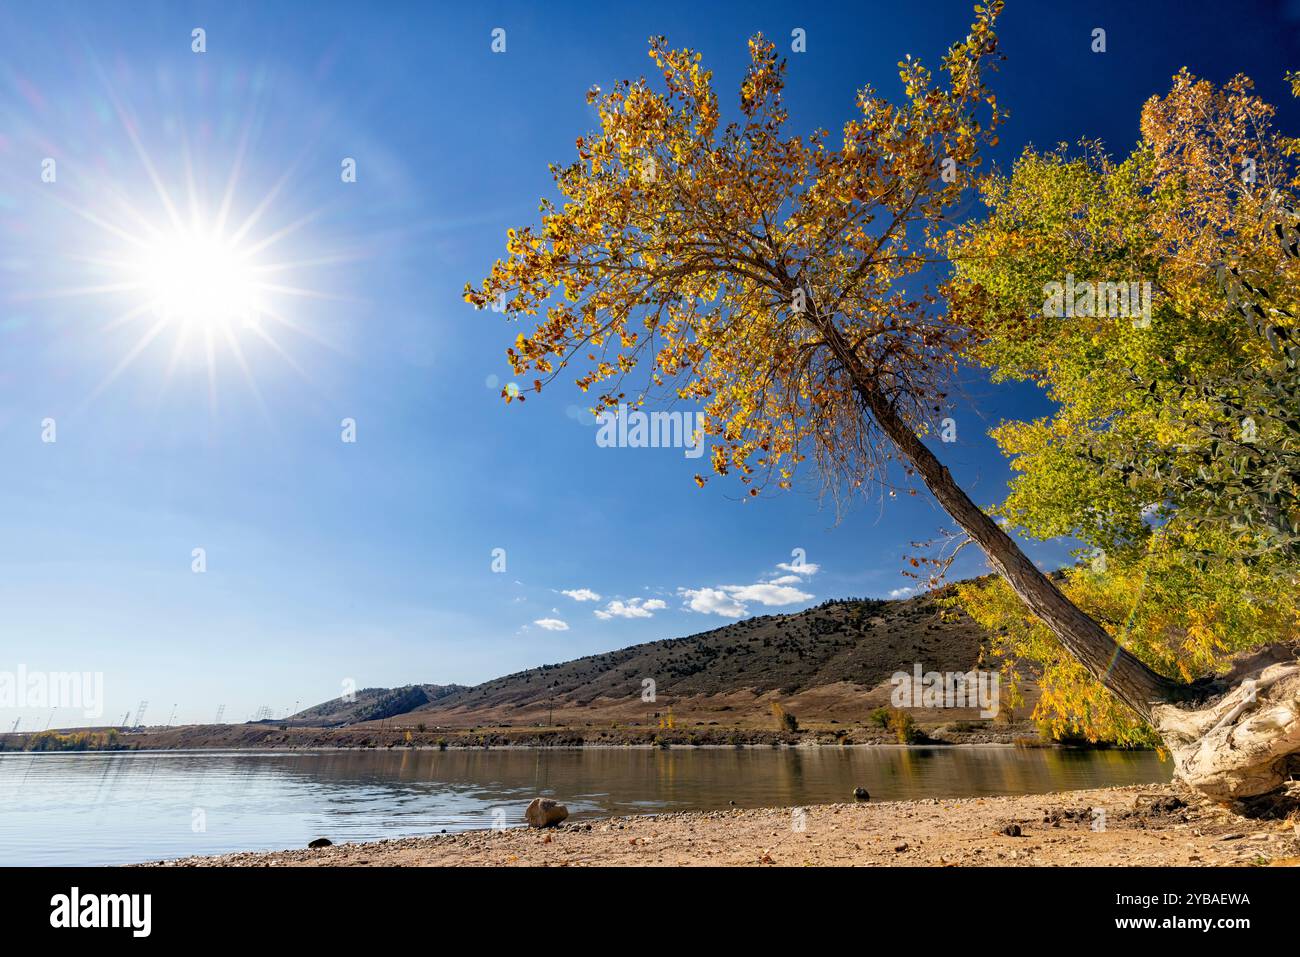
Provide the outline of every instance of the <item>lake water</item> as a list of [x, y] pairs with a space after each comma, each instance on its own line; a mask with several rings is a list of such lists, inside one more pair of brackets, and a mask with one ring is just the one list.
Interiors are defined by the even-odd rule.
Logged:
[[336, 843], [520, 824], [525, 803], [537, 795], [553, 797], [568, 805], [572, 819], [673, 810], [805, 805], [849, 801], [854, 787], [866, 787], [874, 800], [1019, 794], [1168, 781], [1172, 770], [1152, 752], [944, 748], [847, 747], [810, 749], [634, 749], [266, 752], [248, 751], [0, 754], [0, 865], [114, 864], [238, 850], [295, 848], [323, 835]]

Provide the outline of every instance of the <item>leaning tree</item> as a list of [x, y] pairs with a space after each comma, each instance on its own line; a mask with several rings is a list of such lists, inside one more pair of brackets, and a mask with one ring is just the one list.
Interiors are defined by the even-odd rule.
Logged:
[[[837, 144], [824, 129], [803, 137], [789, 132], [782, 98], [786, 65], [762, 36], [750, 40], [751, 62], [740, 89], [741, 121], [721, 126], [717, 96], [699, 55], [652, 39], [649, 53], [662, 74], [662, 88], [642, 78], [587, 95], [599, 114], [599, 131], [577, 140], [577, 161], [551, 169], [561, 201], [542, 200], [540, 225], [508, 232], [507, 255], [465, 299], [481, 309], [489, 304], [529, 326], [508, 351], [513, 370], [532, 385], [503, 395], [522, 401], [571, 367], [597, 411], [666, 398], [701, 404], [715, 473], [736, 475], [752, 496], [767, 484], [788, 488], [799, 464], [809, 460], [836, 489], [866, 490], [888, 482], [892, 467], [919, 477], [1024, 602], [1089, 673], [1142, 717], [1163, 728], [1181, 773], [1204, 791], [1219, 797], [1261, 794], [1282, 785], [1288, 756], [1300, 749], [1300, 674], [1255, 669], [1245, 684], [1176, 680], [1147, 666], [1065, 596], [956, 482], [921, 438], [942, 411], [961, 350], [979, 330], [961, 323], [923, 282], [944, 250], [944, 235], [979, 169], [981, 147], [995, 145], [1003, 115], [985, 77], [1001, 59], [994, 27], [1001, 1], [978, 7], [968, 35], [941, 60], [941, 82], [916, 58], [898, 63], [904, 94], [897, 104], [864, 87]], [[637, 386], [624, 385], [635, 367], [648, 366]], [[1211, 773], [1198, 756], [1206, 748], [1217, 757]]]

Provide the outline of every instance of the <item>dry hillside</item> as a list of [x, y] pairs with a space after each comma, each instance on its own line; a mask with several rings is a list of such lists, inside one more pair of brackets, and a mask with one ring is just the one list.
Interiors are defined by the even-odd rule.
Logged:
[[[706, 724], [771, 727], [771, 703], [775, 700], [805, 723], [861, 724], [872, 710], [888, 702], [891, 675], [920, 663], [925, 671], [969, 671], [980, 661], [983, 632], [966, 615], [936, 602], [942, 591], [897, 601], [840, 599], [798, 613], [755, 617], [687, 637], [658, 641], [511, 674], [444, 695], [388, 722], [397, 726], [465, 727], [578, 726], [614, 722], [636, 726], [655, 725], [671, 711], [675, 726]], [[975, 717], [966, 713], [946, 712], [934, 715], [916, 714], [917, 719]], [[654, 681], [655, 701], [642, 700], [645, 679]]]

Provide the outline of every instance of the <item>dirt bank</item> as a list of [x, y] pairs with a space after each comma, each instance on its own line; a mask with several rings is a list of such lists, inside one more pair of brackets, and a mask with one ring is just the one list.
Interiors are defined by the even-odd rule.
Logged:
[[810, 807], [675, 813], [591, 821], [540, 831], [515, 828], [267, 853], [244, 853], [161, 862], [162, 866], [710, 866], [897, 865], [909, 866], [1052, 865], [1294, 865], [1300, 863], [1300, 836], [1296, 821], [1249, 821], [1168, 786], [1136, 786], [1029, 796], [828, 805]]

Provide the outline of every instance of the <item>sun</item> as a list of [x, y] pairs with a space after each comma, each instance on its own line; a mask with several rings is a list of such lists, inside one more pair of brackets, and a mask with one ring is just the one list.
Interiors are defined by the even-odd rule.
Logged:
[[[30, 272], [34, 288], [14, 290], [5, 261], [0, 266], [0, 333], [12, 302], [43, 302], [51, 319], [75, 324], [84, 334], [68, 338], [87, 383], [82, 398], [70, 400], [72, 412], [81, 415], [117, 387], [120, 402], [199, 403], [205, 394], [213, 420], [228, 403], [218, 396], [240, 383], [270, 421], [261, 389], [286, 390], [287, 373], [298, 377], [313, 394], [323, 389], [315, 374], [348, 354], [357, 299], [353, 265], [388, 249], [385, 238], [368, 235], [368, 213], [352, 219], [335, 188], [337, 175], [314, 176], [316, 140], [269, 122], [265, 111], [278, 101], [260, 81], [210, 84], [206, 72], [194, 75], [195, 88], [188, 93], [180, 77], [161, 85], [162, 97], [137, 107], [98, 69], [103, 87], [91, 110], [100, 120], [91, 139], [79, 139], [80, 161], [69, 158], [77, 172], [39, 189], [47, 216], [30, 234], [46, 246], [23, 257], [21, 268]], [[185, 107], [202, 103], [202, 113], [190, 117]], [[4, 184], [0, 184], [0, 207], [5, 206]], [[149, 83], [152, 98], [161, 84]]]
[[[190, 391], [205, 384], [210, 408], [216, 414], [218, 392], [231, 372], [240, 377], [265, 414], [258, 377], [273, 374], [280, 363], [313, 387], [310, 362], [299, 361], [298, 350], [324, 348], [341, 355], [345, 351], [329, 330], [338, 317], [329, 304], [347, 299], [337, 293], [340, 273], [363, 254], [339, 245], [328, 229], [311, 229], [324, 210], [296, 208], [284, 189], [292, 181], [287, 170], [261, 194], [248, 195], [239, 185], [242, 164], [237, 156], [220, 191], [210, 185], [215, 175], [194, 167], [187, 152], [180, 174], [182, 191], [167, 188], [179, 175], [163, 176], [140, 142], [132, 139], [156, 195], [151, 199], [110, 181], [90, 180], [83, 195], [59, 199], [63, 207], [94, 231], [81, 229], [61, 251], [64, 260], [78, 269], [81, 282], [51, 285], [32, 298], [84, 297], [110, 300], [112, 312], [95, 314], [100, 330], [124, 350], [76, 408], [85, 409], [127, 373], [160, 372], [158, 401], [174, 387]], [[322, 289], [312, 279], [331, 271]]]
[[212, 229], [195, 227], [162, 237], [144, 251], [135, 267], [135, 279], [147, 298], [151, 311], [161, 321], [202, 329], [231, 328], [256, 323], [263, 305], [259, 295], [258, 268], [250, 253]]

